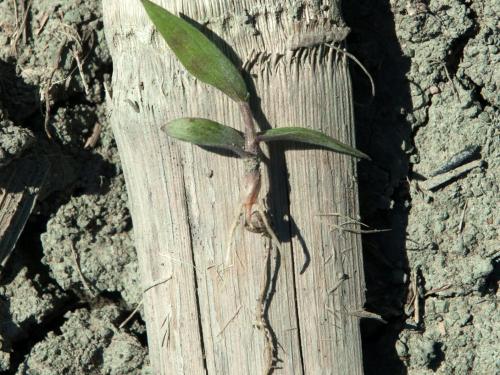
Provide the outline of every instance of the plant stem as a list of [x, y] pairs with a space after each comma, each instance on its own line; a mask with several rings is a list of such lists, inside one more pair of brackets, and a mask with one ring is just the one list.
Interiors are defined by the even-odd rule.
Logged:
[[249, 102], [245, 101], [240, 104], [240, 109], [242, 113], [245, 127], [245, 151], [257, 157], [258, 151], [258, 147], [257, 136], [252, 113]]
[[252, 113], [250, 106], [248, 102], [243, 102], [239, 105], [241, 110], [245, 127], [245, 150], [250, 156], [244, 160], [245, 162], [245, 173], [244, 180], [245, 184], [243, 201], [242, 203], [245, 208], [245, 223], [250, 226], [251, 224], [252, 209], [258, 198], [261, 186], [261, 177], [260, 166], [259, 149], [256, 131]]

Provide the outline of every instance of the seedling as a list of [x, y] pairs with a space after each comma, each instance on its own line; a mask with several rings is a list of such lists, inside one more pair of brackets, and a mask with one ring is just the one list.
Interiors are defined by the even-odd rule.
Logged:
[[[174, 15], [165, 9], [147, 0], [141, 0], [148, 16], [182, 65], [197, 79], [218, 89], [237, 103], [242, 114], [244, 128], [243, 132], [208, 119], [200, 118], [184, 118], [176, 119], [161, 127], [169, 137], [201, 146], [232, 151], [238, 158], [243, 160], [245, 169], [243, 194], [239, 207], [236, 224], [243, 217], [244, 226], [247, 230], [267, 235], [279, 246], [278, 241], [266, 218], [264, 211], [257, 203], [261, 187], [261, 143], [284, 141], [304, 143], [362, 159], [370, 159], [367, 155], [352, 147], [315, 130], [301, 127], [281, 127], [257, 132], [249, 102], [250, 96], [247, 86], [239, 71], [223, 53], [203, 33], [186, 21]], [[263, 314], [266, 301], [266, 289], [262, 289], [257, 323], [266, 331], [266, 339], [270, 345], [269, 327], [265, 325]], [[234, 225], [230, 232], [234, 233]]]
[[299, 127], [283, 127], [257, 132], [249, 103], [250, 95], [246, 85], [239, 71], [223, 53], [203, 33], [186, 21], [174, 15], [165, 9], [147, 0], [141, 0], [150, 19], [180, 62], [195, 78], [216, 88], [238, 103], [243, 117], [244, 133], [225, 125], [203, 118], [182, 118], [173, 120], [161, 128], [170, 137], [201, 146], [229, 150], [244, 161], [245, 166], [244, 189], [241, 205], [243, 210], [245, 227], [252, 231], [263, 231], [260, 219], [255, 217], [255, 206], [259, 196], [261, 185], [261, 156], [260, 144], [264, 142], [289, 141], [303, 143], [328, 149], [358, 158], [369, 159], [367, 155], [352, 147], [315, 130]]

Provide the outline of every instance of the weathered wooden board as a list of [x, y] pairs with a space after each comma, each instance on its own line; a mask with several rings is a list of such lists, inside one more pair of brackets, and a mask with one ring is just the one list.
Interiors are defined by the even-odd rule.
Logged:
[[12, 253], [19, 237], [23, 230], [36, 202], [37, 197], [48, 173], [49, 167], [49, 163], [44, 159], [30, 157], [26, 157], [12, 162], [7, 166], [0, 169], [0, 278], [2, 274], [6, 264]]
[[[107, 38], [114, 64], [111, 110], [111, 119], [125, 173], [144, 288], [160, 280], [171, 279], [147, 291], [144, 297], [151, 360], [156, 374], [260, 374], [266, 367], [266, 342], [263, 332], [254, 327], [257, 306], [268, 240], [238, 228], [233, 246], [233, 267], [222, 271], [230, 231], [242, 188], [243, 166], [239, 160], [213, 154], [194, 146], [168, 139], [160, 130], [160, 126], [177, 117], [191, 116], [204, 117], [241, 129], [242, 121], [237, 105], [217, 91], [193, 79], [179, 64], [150, 24], [138, 0], [105, 0], [103, 4]], [[358, 312], [364, 304], [364, 282], [360, 236], [349, 231], [357, 229], [358, 209], [356, 173], [356, 161], [346, 156], [311, 149], [285, 150], [279, 146], [266, 151], [272, 161], [266, 175], [264, 195], [283, 246], [281, 254], [274, 248], [271, 269], [273, 288], [268, 317], [280, 361], [275, 373], [290, 374], [359, 374], [363, 372]], [[306, 1], [209, 0], [202, 2], [174, 0], [157, 2], [206, 26], [231, 46], [251, 76], [257, 96], [252, 103], [260, 127], [305, 126], [321, 130], [346, 143], [354, 143], [351, 88], [346, 56], [310, 41], [341, 41], [348, 32], [339, 15], [339, 2], [323, 2], [322, 6]]]

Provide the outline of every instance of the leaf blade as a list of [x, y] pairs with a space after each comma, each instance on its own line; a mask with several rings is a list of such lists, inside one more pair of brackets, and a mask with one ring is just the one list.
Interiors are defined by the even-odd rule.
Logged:
[[173, 138], [201, 146], [220, 148], [232, 151], [239, 155], [244, 155], [244, 139], [242, 133], [230, 127], [208, 119], [200, 118], [178, 118], [160, 127], [167, 135]]
[[257, 137], [259, 141], [269, 142], [276, 141], [290, 141], [304, 143], [327, 148], [333, 151], [363, 159], [372, 160], [369, 156], [354, 148], [331, 137], [319, 131], [311, 129], [298, 127], [284, 127], [280, 128], [276, 128], [267, 130], [259, 133]]
[[165, 9], [148, 0], [141, 0], [142, 3], [150, 19], [181, 63], [191, 74], [199, 80], [215, 87], [236, 101], [244, 101], [248, 100], [249, 94], [245, 83], [241, 75], [237, 69], [227, 57], [201, 32], [196, 28], [181, 18], [174, 15]]

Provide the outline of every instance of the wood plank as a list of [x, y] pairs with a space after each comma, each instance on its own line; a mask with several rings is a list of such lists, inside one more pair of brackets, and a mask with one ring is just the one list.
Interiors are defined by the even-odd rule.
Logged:
[[7, 166], [0, 169], [0, 278], [2, 274], [29, 217], [32, 211], [41, 188], [49, 171], [49, 162], [44, 158], [35, 158], [33, 155], [15, 160]]
[[[247, 374], [264, 373], [267, 363], [265, 334], [254, 326], [268, 240], [238, 228], [233, 246], [233, 266], [222, 272], [230, 230], [242, 190], [243, 165], [239, 160], [213, 154], [194, 146], [168, 139], [158, 128], [171, 119], [187, 116], [206, 117], [242, 130], [242, 120], [237, 105], [217, 91], [193, 79], [179, 64], [153, 30], [138, 2], [129, 0], [110, 0], [103, 3], [107, 39], [114, 62], [113, 95], [111, 103], [111, 119], [125, 173], [141, 271], [144, 287], [172, 276], [171, 280], [146, 292], [144, 303], [151, 360], [156, 374]], [[273, 224], [283, 242], [282, 252], [272, 249], [271, 273], [274, 290], [267, 315], [274, 337], [280, 367], [275, 374], [362, 374], [362, 361], [358, 319], [348, 313], [363, 307], [364, 283], [359, 235], [335, 231], [331, 225], [343, 219], [328, 218], [323, 221], [315, 215], [328, 209], [353, 218], [358, 217], [356, 166], [351, 158], [315, 150], [286, 151], [278, 146], [266, 151], [273, 161], [265, 174], [263, 197], [269, 207]], [[317, 39], [346, 37], [346, 29], [339, 15], [339, 1], [331, 2], [322, 8], [308, 2], [260, 0], [188, 2], [178, 0], [157, 2], [206, 25], [232, 47], [250, 72], [258, 95], [252, 103], [260, 127], [305, 126], [323, 130], [345, 142], [354, 143], [350, 84], [345, 56], [323, 48], [311, 48], [311, 33]], [[310, 264], [302, 274], [304, 242], [309, 252]], [[350, 277], [334, 292], [328, 293], [343, 273]], [[288, 44], [293, 34], [308, 36], [294, 38], [293, 51]], [[297, 48], [303, 42], [309, 48]]]

